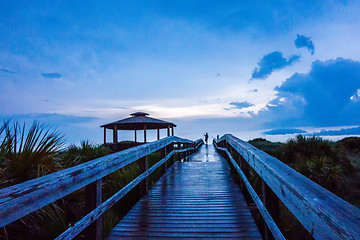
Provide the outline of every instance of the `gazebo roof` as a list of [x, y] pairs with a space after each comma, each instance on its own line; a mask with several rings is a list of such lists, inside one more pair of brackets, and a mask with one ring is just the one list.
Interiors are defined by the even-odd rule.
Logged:
[[175, 127], [177, 126], [173, 123], [157, 119], [149, 117], [146, 116], [150, 115], [147, 113], [142, 112], [138, 112], [130, 114], [132, 117], [127, 118], [110, 123], [102, 125], [100, 126], [109, 129], [114, 129], [116, 125], [116, 129], [121, 130], [143, 130], [146, 125], [146, 129], [161, 129], [171, 127]]

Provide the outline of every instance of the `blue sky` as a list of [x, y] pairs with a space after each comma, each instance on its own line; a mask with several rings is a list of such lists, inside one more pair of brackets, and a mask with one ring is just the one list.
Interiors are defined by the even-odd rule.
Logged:
[[[82, 138], [101, 143], [102, 135], [101, 124], [124, 118], [134, 111], [145, 111], [154, 116], [177, 123], [176, 135], [196, 139], [207, 131], [214, 136], [230, 132], [246, 140], [256, 137], [265, 137], [271, 140], [284, 140], [295, 133], [322, 134], [328, 138], [338, 139], [346, 135], [358, 134], [360, 114], [360, 15], [360, 2], [354, 1], [150, 1], [0, 1], [0, 115], [2, 119], [12, 119], [29, 122], [36, 119], [55, 126], [67, 136], [69, 141], [78, 143]], [[132, 133], [119, 133], [121, 139], [131, 138]]]

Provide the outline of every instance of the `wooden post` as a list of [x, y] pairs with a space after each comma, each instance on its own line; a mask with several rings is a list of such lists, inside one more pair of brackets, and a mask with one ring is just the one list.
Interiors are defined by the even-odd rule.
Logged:
[[[166, 157], [167, 153], [167, 146], [163, 148], [160, 150], [160, 159], [162, 159]], [[162, 173], [160, 174], [164, 174], [166, 172], [167, 168], [167, 162], [164, 162], [161, 168], [162, 169], [161, 171]]]
[[[90, 184], [85, 187], [86, 203], [86, 210], [87, 212], [91, 212], [93, 210], [97, 207], [101, 205], [102, 201], [102, 179], [100, 179]], [[85, 236], [85, 239], [94, 240], [101, 240], [102, 234], [102, 218], [101, 216], [91, 224], [89, 226], [84, 232]]]
[[170, 126], [168, 126], [167, 131], [167, 135], [170, 136]]
[[157, 129], [157, 140], [161, 139], [160, 138], [160, 129]]
[[[266, 208], [277, 225], [278, 223], [279, 225], [280, 215], [279, 204], [279, 200], [277, 196], [276, 195], [266, 183], [262, 180], [262, 188], [263, 202]], [[268, 225], [264, 224], [265, 228], [265, 240], [273, 240], [274, 238], [270, 230], [267, 226]]]
[[[181, 161], [182, 157], [183, 159], [183, 154], [185, 153], [181, 153], [180, 152], [178, 161]], [[179, 149], [183, 149], [183, 144], [179, 142], [178, 145], [179, 145]]]
[[113, 143], [117, 143], [118, 139], [117, 141], [117, 127], [115, 124], [113, 131]]
[[[148, 190], [148, 177], [146, 177], [143, 181], [139, 183], [139, 198], [140, 198], [146, 194]], [[139, 175], [143, 173], [148, 170], [148, 165], [147, 156], [142, 158], [141, 157], [138, 161], [139, 169]]]
[[[191, 153], [191, 151], [189, 150], [187, 150], [187, 155], [188, 157]], [[185, 147], [190, 148], [191, 147], [190, 143], [187, 143], [187, 146]]]
[[[167, 148], [166, 152], [167, 154], [171, 153], [174, 149], [174, 143], [169, 144], [166, 148]], [[170, 163], [166, 166], [168, 167], [171, 166], [174, 161], [174, 155], [170, 157], [168, 161]]]
[[147, 142], [146, 137], [146, 125], [144, 125], [144, 143], [146, 143]]
[[[245, 159], [244, 158], [240, 156], [240, 167], [246, 177], [249, 178], [249, 166]], [[244, 197], [248, 203], [252, 201], [252, 199], [243, 181], [241, 181], [241, 185], [240, 186], [243, 193]]]
[[104, 144], [106, 144], [106, 128], [104, 126]]
[[134, 131], [135, 135], [135, 142], [137, 142], [137, 134], [136, 130]]
[[174, 136], [174, 126], [172, 126], [171, 129], [171, 135]]

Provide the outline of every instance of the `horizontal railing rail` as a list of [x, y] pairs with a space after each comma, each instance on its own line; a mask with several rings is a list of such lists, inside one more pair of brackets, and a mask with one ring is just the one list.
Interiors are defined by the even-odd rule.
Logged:
[[[217, 141], [214, 140], [215, 147], [224, 154], [239, 174], [248, 191], [258, 208], [272, 234], [275, 239], [284, 239], [283, 236], [269, 212], [272, 212], [267, 207], [273, 203], [266, 201], [266, 194], [262, 203], [260, 199], [245, 176], [244, 171], [248, 171], [248, 166], [251, 166], [276, 196], [292, 213], [315, 239], [360, 239], [360, 210], [299, 173], [279, 160], [256, 148], [250, 144], [237, 138], [230, 134], [226, 134]], [[242, 158], [239, 166], [231, 155], [235, 150]]]
[[[92, 223], [94, 224], [101, 215], [118, 201], [127, 193], [136, 186], [143, 182], [141, 190], [147, 192], [147, 180], [148, 176], [162, 165], [166, 167], [166, 163], [169, 159], [173, 159], [174, 153], [183, 153], [186, 155], [196, 151], [199, 146], [203, 143], [201, 139], [194, 141], [183, 139], [175, 136], [171, 136], [166, 138], [115, 153], [57, 172], [19, 184], [5, 188], [0, 190], [0, 228], [19, 219], [81, 188], [86, 187], [87, 196], [91, 196], [96, 199], [88, 199], [93, 210], [73, 226], [60, 235], [57, 239], [71, 239], [81, 232]], [[134, 162], [138, 162], [140, 171], [140, 175], [135, 179], [103, 203], [101, 203], [101, 184], [102, 178]], [[149, 154], [161, 150], [161, 159], [148, 170], [147, 163], [147, 157]], [[93, 227], [92, 231], [87, 239], [101, 239], [101, 225], [98, 221]], [[177, 149], [173, 148], [178, 145]]]

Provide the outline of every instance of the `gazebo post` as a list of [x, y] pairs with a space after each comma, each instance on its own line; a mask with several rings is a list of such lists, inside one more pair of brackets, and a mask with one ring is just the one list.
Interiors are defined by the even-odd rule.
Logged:
[[146, 137], [146, 125], [144, 125], [144, 143], [146, 143], [147, 142]]
[[134, 133], [135, 131], [135, 142], [137, 142], [137, 133], [135, 129]]
[[170, 126], [168, 126], [167, 129], [167, 135], [170, 136]]
[[113, 143], [117, 143], [118, 139], [117, 134], [117, 127], [115, 124], [113, 131]]
[[157, 140], [161, 139], [160, 138], [160, 129], [157, 129]]
[[171, 135], [174, 136], [174, 127], [172, 125], [171, 130]]
[[104, 144], [106, 144], [106, 128], [104, 126]]

